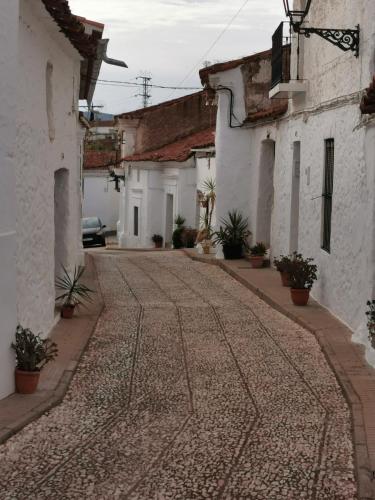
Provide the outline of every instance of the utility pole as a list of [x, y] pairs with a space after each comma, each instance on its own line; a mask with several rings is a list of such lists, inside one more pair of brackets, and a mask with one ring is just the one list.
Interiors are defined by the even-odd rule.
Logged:
[[151, 86], [150, 88], [151, 77], [145, 76], [140, 76], [136, 77], [137, 81], [138, 79], [142, 80], [142, 93], [136, 95], [142, 97], [142, 101], [143, 105], [144, 108], [148, 107], [149, 103], [149, 99], [151, 98]]

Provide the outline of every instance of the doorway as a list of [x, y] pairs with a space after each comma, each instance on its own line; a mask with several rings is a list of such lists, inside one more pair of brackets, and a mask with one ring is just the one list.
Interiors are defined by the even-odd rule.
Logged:
[[299, 203], [300, 181], [300, 141], [293, 142], [293, 166], [292, 177], [291, 200], [290, 230], [290, 253], [298, 251], [299, 221]]
[[55, 276], [61, 276], [62, 272], [62, 265], [67, 269], [68, 259], [68, 243], [67, 238], [68, 230], [69, 208], [69, 173], [67, 169], [63, 168], [56, 171], [54, 177], [54, 227], [55, 239], [54, 244], [55, 266]]
[[258, 192], [257, 216], [256, 233], [256, 241], [263, 242], [269, 247], [271, 242], [271, 226], [274, 198], [274, 174], [275, 152], [275, 142], [272, 140], [264, 140], [261, 145]]
[[173, 194], [167, 194], [166, 197], [166, 215], [165, 238], [165, 245], [166, 247], [170, 247], [172, 246], [173, 224], [174, 215], [173, 206], [174, 199]]

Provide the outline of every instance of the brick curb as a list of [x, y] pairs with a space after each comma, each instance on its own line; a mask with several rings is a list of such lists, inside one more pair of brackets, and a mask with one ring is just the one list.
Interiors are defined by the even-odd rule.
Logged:
[[[358, 500], [375, 500], [375, 492], [368, 448], [368, 440], [364, 420], [363, 402], [352, 385], [350, 374], [346, 371], [323, 331], [304, 320], [303, 318], [274, 300], [261, 289], [244, 278], [223, 260], [204, 258], [189, 251], [183, 250], [184, 254], [193, 260], [196, 261], [219, 266], [224, 271], [243, 285], [272, 307], [304, 328], [314, 334], [330, 367], [335, 375], [350, 409], [352, 417], [352, 429], [355, 467], [358, 486]], [[335, 317], [334, 319], [341, 327], [346, 328]]]
[[[94, 283], [94, 288], [96, 291], [95, 298], [90, 308], [90, 313], [81, 318], [79, 328], [82, 341], [81, 345], [77, 348], [71, 357], [66, 363], [63, 371], [54, 388], [43, 391], [42, 395], [38, 394], [27, 396], [15, 394], [9, 396], [0, 402], [0, 417], [1, 417], [3, 406], [7, 404], [6, 412], [9, 414], [12, 409], [12, 404], [14, 400], [14, 409], [21, 399], [30, 403], [23, 413], [19, 414], [18, 409], [13, 413], [17, 413], [8, 424], [0, 428], [0, 445], [19, 431], [28, 424], [37, 419], [47, 411], [61, 403], [67, 391], [78, 366], [80, 360], [88, 345], [104, 306], [93, 257], [87, 254], [88, 268], [90, 269], [89, 280]], [[71, 331], [73, 319], [62, 325], [62, 320], [52, 329], [51, 338], [53, 338], [56, 331], [59, 327], [60, 333], [64, 328]], [[31, 398], [34, 397], [37, 402], [33, 404]]]

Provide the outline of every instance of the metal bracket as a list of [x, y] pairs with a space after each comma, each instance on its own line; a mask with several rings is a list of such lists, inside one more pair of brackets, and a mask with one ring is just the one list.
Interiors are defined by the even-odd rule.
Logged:
[[360, 27], [358, 24], [356, 29], [328, 29], [318, 28], [298, 27], [297, 32], [303, 35], [308, 38], [313, 34], [316, 34], [322, 38], [328, 41], [339, 48], [344, 51], [353, 51], [356, 57], [359, 58], [360, 31]]

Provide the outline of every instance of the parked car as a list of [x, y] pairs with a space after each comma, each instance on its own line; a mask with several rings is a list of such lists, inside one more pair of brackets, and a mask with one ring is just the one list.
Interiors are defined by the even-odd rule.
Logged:
[[88, 246], [97, 245], [104, 246], [106, 245], [105, 238], [105, 234], [104, 230], [106, 226], [102, 224], [101, 220], [97, 217], [88, 217], [86, 218], [82, 218], [82, 239], [84, 247]]

